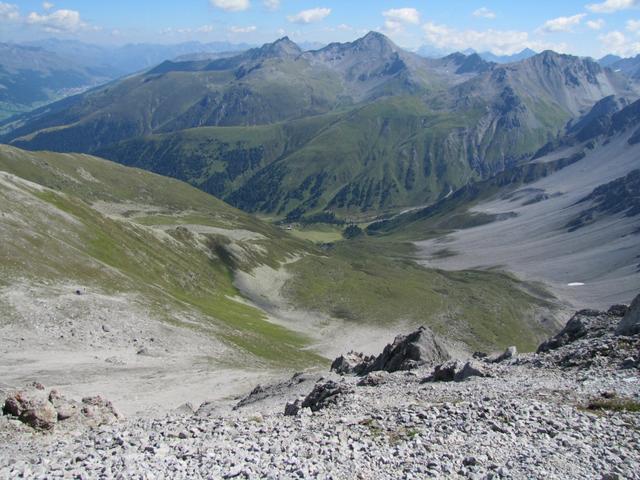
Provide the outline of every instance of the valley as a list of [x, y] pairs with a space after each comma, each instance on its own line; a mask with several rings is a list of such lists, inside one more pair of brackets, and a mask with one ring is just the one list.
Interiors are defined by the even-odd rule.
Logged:
[[[511, 30], [458, 30], [423, 19], [417, 8], [383, 8], [379, 32], [341, 23], [325, 28], [321, 22], [350, 5], [295, 11], [280, 1], [215, 0], [176, 11], [159, 2], [148, 13], [149, 25], [112, 30], [44, 1], [38, 14], [0, 1], [0, 23], [20, 39], [38, 31], [37, 38], [20, 42], [0, 32], [0, 104], [0, 403], [0, 477], [15, 478], [603, 478], [638, 478], [640, 387], [640, 61], [623, 44], [639, 28], [631, 19], [618, 37], [601, 18], [613, 2], [585, 6], [587, 13], [547, 20], [528, 33]], [[597, 35], [607, 54], [596, 60], [561, 42], [577, 31]], [[151, 21], [157, 8], [167, 19], [217, 13], [209, 25], [167, 28]], [[469, 12], [472, 22], [502, 22], [500, 15], [485, 7]], [[257, 26], [281, 17], [283, 23], [266, 31]], [[103, 38], [94, 45], [75, 38]]]
[[[155, 407], [164, 399], [157, 390], [180, 371], [195, 369], [191, 381], [185, 378], [167, 394], [177, 407], [185, 389], [211, 396], [212, 384], [199, 381], [204, 370], [222, 399], [243, 388], [260, 372], [276, 375], [294, 368], [321, 366], [356, 339], [360, 348], [377, 349], [389, 330], [426, 323], [458, 343], [485, 348], [511, 341], [526, 349], [554, 328], [557, 306], [546, 293], [501, 273], [470, 271], [450, 274], [420, 267], [413, 263], [410, 245], [368, 241], [338, 242], [329, 251], [252, 217], [186, 184], [85, 155], [26, 152], [12, 147], [0, 147], [0, 169], [2, 176], [2, 308], [5, 313], [2, 335], [3, 365], [13, 371], [8, 380], [18, 383], [35, 377], [80, 392], [98, 386], [121, 404], [136, 408], [148, 407], [140, 392], [152, 399]], [[46, 365], [35, 360], [46, 350]], [[230, 375], [239, 383], [226, 382]], [[134, 380], [143, 372], [145, 380]]]

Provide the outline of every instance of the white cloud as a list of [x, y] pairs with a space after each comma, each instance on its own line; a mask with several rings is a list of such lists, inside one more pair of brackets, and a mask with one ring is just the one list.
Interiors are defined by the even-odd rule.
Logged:
[[263, 3], [266, 8], [270, 10], [274, 11], [280, 8], [280, 0], [263, 0]]
[[17, 5], [3, 2], [0, 2], [0, 20], [5, 20], [14, 21], [20, 18], [19, 10]]
[[292, 23], [307, 24], [313, 23], [321, 21], [331, 14], [332, 9], [328, 8], [315, 8], [313, 9], [305, 10], [298, 13], [294, 15], [287, 16], [287, 20]]
[[221, 9], [227, 11], [233, 12], [246, 10], [250, 8], [250, 0], [210, 0], [210, 2], [213, 6]]
[[55, 5], [54, 4], [47, 1], [44, 1], [42, 4], [42, 8], [47, 11], [52, 9]]
[[420, 23], [420, 13], [416, 9], [412, 8], [400, 8], [398, 9], [392, 9], [384, 11], [382, 15], [389, 21], [395, 22], [403, 24], [412, 24], [416, 25]]
[[253, 32], [257, 30], [257, 26], [247, 26], [243, 27], [237, 26], [231, 26], [228, 30], [232, 33], [249, 33]]
[[585, 7], [590, 11], [596, 13], [611, 13], [632, 8], [638, 6], [640, 0], [605, 0], [604, 2], [592, 4], [589, 4]]
[[598, 37], [602, 44], [604, 49], [608, 53], [610, 53], [625, 57], [633, 56], [640, 53], [640, 42], [628, 41], [624, 34], [619, 31], [614, 31], [601, 35]]
[[640, 33], [640, 20], [637, 20], [631, 19], [626, 22], [626, 29], [631, 32], [635, 32]]
[[544, 25], [540, 29], [547, 32], [568, 32], [572, 31], [572, 28], [580, 24], [586, 14], [577, 14], [572, 16], [566, 17], [560, 17], [546, 21]]
[[564, 44], [552, 44], [532, 40], [527, 32], [521, 31], [487, 30], [483, 31], [471, 30], [459, 30], [443, 25], [429, 22], [423, 25], [426, 40], [432, 45], [446, 51], [461, 50], [472, 48], [477, 51], [489, 51], [498, 55], [510, 55], [521, 51], [527, 47], [537, 51], [548, 49], [552, 49], [559, 52], [564, 52], [568, 47]]
[[603, 19], [599, 19], [595, 20], [590, 20], [586, 22], [586, 24], [590, 29], [595, 30], [601, 30], [604, 26], [605, 23]]
[[60, 9], [48, 14], [39, 14], [35, 12], [31, 12], [25, 19], [26, 23], [30, 25], [36, 25], [42, 27], [45, 31], [54, 33], [73, 32], [90, 28], [90, 26], [82, 20], [78, 11], [72, 10]]
[[496, 18], [496, 14], [492, 11], [486, 7], [481, 7], [473, 12], [473, 16], [481, 18], [491, 19], [495, 19]]

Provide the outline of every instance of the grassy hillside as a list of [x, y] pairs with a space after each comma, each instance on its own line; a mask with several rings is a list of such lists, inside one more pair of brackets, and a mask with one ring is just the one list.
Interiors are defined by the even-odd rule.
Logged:
[[[522, 349], [532, 348], [554, 325], [541, 325], [532, 318], [535, 308], [552, 306], [533, 289], [503, 274], [478, 272], [445, 273], [421, 268], [412, 261], [410, 248], [404, 244], [369, 238], [334, 243], [329, 249], [316, 247], [312, 240], [320, 239], [310, 231], [300, 239], [236, 209], [184, 183], [84, 155], [27, 152], [3, 145], [0, 149], [0, 170], [3, 232], [0, 253], [3, 287], [21, 281], [84, 285], [107, 294], [129, 292], [138, 296], [160, 321], [179, 325], [219, 338], [245, 357], [248, 364], [268, 364], [300, 367], [324, 361], [309, 349], [313, 339], [269, 322], [265, 312], [248, 304], [233, 282], [237, 271], [251, 272], [256, 267], [287, 268], [290, 275], [282, 293], [292, 307], [361, 327], [368, 325], [384, 326], [395, 333], [396, 325], [428, 325], [475, 348], [497, 348], [516, 343]], [[328, 228], [323, 239], [336, 240], [336, 229]], [[309, 331], [302, 323], [295, 331]]]
[[[24, 279], [34, 282], [73, 282], [108, 293], [134, 292], [141, 297], [162, 321], [177, 322], [178, 312], [192, 312], [202, 323], [181, 326], [210, 332], [253, 357], [254, 361], [306, 365], [316, 363], [320, 358], [303, 350], [307, 342], [305, 338], [268, 322], [263, 312], [232, 299], [240, 294], [232, 284], [234, 268], [248, 268], [257, 263], [276, 264], [302, 245], [272, 228], [185, 184], [144, 172], [130, 169], [88, 156], [24, 152], [3, 146], [0, 152], [0, 170], [16, 176], [2, 176], [3, 239], [0, 254], [3, 284]], [[211, 228], [193, 229], [211, 233], [202, 235], [185, 227], [180, 228], [181, 223]], [[170, 228], [156, 229], [146, 225], [168, 224]]]

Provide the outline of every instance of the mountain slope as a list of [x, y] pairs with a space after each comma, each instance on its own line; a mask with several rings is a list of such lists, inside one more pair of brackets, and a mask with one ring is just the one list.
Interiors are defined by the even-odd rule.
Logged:
[[24, 148], [92, 152], [124, 164], [137, 166], [182, 179], [245, 210], [292, 220], [321, 213], [366, 217], [431, 203], [472, 181], [484, 179], [514, 165], [561, 133], [567, 123], [584, 115], [594, 103], [609, 95], [636, 98], [636, 87], [627, 78], [602, 68], [591, 60], [546, 52], [517, 63], [496, 66], [474, 55], [455, 54], [439, 60], [429, 60], [401, 50], [381, 34], [371, 33], [352, 43], [330, 45], [317, 51], [303, 52], [287, 38], [227, 59], [163, 63], [154, 69], [30, 114], [4, 139]]
[[72, 59], [63, 57], [40, 48], [20, 45], [0, 43], [0, 121], [13, 115], [28, 111], [66, 96], [81, 92], [91, 87], [107, 81], [110, 77], [104, 73], [90, 69]]
[[[27, 124], [12, 131], [11, 138], [24, 137], [17, 145], [66, 151], [71, 145], [78, 151], [89, 152], [114, 142], [152, 133], [159, 133], [204, 126], [257, 125], [327, 112], [343, 104], [348, 104], [368, 98], [423, 88], [421, 75], [414, 74], [405, 61], [409, 62], [408, 57], [401, 60], [397, 48], [388, 39], [376, 34], [372, 34], [344, 47], [345, 51], [331, 53], [334, 46], [304, 54], [287, 37], [231, 58], [209, 61], [183, 62], [166, 62], [140, 76], [135, 76], [75, 98], [66, 104], [35, 112], [21, 121]], [[380, 55], [380, 64], [372, 68], [368, 62], [372, 47], [376, 56]], [[357, 68], [370, 69], [366, 79], [360, 74], [354, 77]], [[346, 59], [350, 66], [335, 64], [336, 55]]]
[[[347, 244], [328, 252], [296, 239], [183, 183], [88, 156], [26, 152], [4, 146], [0, 148], [3, 238], [1, 253], [3, 302], [19, 291], [37, 288], [44, 299], [61, 290], [74, 291], [69, 285], [84, 286], [90, 293], [110, 298], [128, 294], [149, 312], [149, 322], [200, 332], [225, 345], [226, 352], [242, 354], [243, 364], [287, 365], [318, 361], [318, 357], [302, 348], [320, 332], [313, 329], [316, 321], [321, 321], [323, 336], [365, 329], [388, 328], [400, 321], [415, 324], [428, 322], [438, 329], [449, 328], [456, 340], [480, 344], [492, 344], [494, 338], [517, 340], [523, 330], [535, 338], [547, 328], [530, 321], [535, 308], [551, 306], [525, 291], [530, 287], [498, 274], [465, 272], [460, 275], [445, 275], [409, 264], [401, 245], [360, 244], [356, 256]], [[324, 263], [324, 270], [344, 278], [338, 293], [335, 281], [317, 276], [316, 262]], [[402, 301], [393, 304], [370, 294], [383, 288]], [[474, 303], [465, 300], [479, 288], [486, 291], [486, 302]], [[414, 278], [416, 289], [388, 280], [400, 275]], [[460, 319], [445, 325], [441, 321], [455, 304]], [[269, 289], [282, 278], [286, 289], [279, 293]], [[496, 324], [495, 308], [499, 303], [503, 309]], [[393, 249], [395, 256], [380, 255], [384, 249]], [[225, 361], [225, 355], [215, 355], [217, 361]], [[426, 296], [425, 284], [434, 289]], [[395, 306], [390, 312], [382, 303]], [[528, 345], [525, 334], [521, 346]], [[311, 294], [321, 288], [324, 294]]]
[[506, 171], [489, 180], [463, 188], [439, 204], [370, 227], [370, 231], [415, 239], [436, 238], [419, 242], [424, 265], [448, 269], [502, 266], [526, 279], [543, 281], [553, 286], [552, 290], [571, 302], [582, 302], [594, 307], [614, 302], [628, 301], [640, 287], [638, 271], [640, 211], [637, 207], [638, 137], [640, 102], [636, 102], [613, 113], [602, 105], [615, 105], [615, 100], [607, 99], [593, 109], [579, 129], [558, 143], [557, 148], [546, 148], [529, 163]]

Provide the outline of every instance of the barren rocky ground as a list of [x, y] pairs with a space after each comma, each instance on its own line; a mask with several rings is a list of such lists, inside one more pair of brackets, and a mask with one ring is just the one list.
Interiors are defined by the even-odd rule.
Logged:
[[501, 356], [474, 355], [471, 359], [455, 360], [427, 329], [397, 339], [376, 358], [350, 354], [334, 362], [334, 369], [344, 372], [359, 371], [360, 375], [332, 372], [322, 376], [301, 373], [280, 384], [257, 387], [231, 409], [219, 403], [204, 403], [195, 412], [186, 406], [157, 418], [106, 418], [101, 425], [85, 421], [55, 421], [48, 430], [36, 430], [17, 417], [5, 414], [0, 421], [3, 448], [0, 453], [0, 478], [482, 478], [640, 478], [640, 332], [637, 299], [634, 309], [616, 305], [607, 312], [579, 311], [557, 336], [544, 343], [536, 354], [519, 354], [510, 348]]

